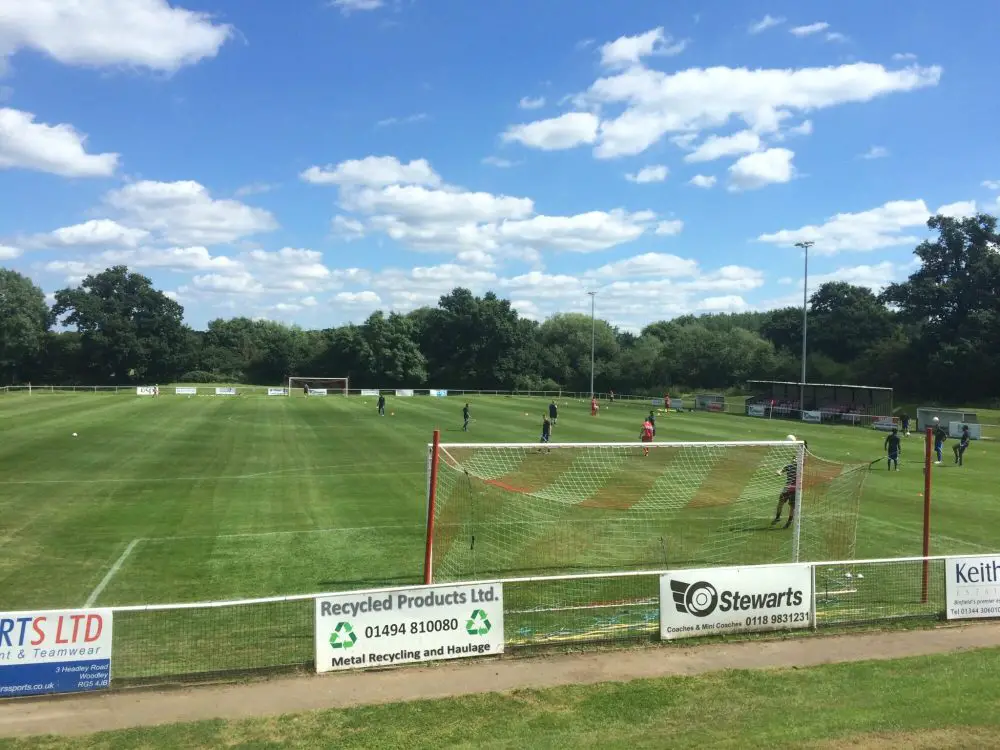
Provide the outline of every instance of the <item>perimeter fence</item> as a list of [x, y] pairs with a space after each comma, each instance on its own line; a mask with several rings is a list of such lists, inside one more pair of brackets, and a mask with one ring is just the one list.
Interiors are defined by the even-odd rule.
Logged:
[[[314, 660], [314, 601], [331, 593], [227, 601], [114, 607], [114, 683], [152, 683], [209, 677], [218, 674], [313, 667]], [[559, 646], [630, 645], [660, 640], [660, 570], [504, 579], [504, 641], [508, 656]], [[794, 564], [813, 571], [814, 629], [877, 625], [900, 620], [933, 622], [945, 618], [945, 556]]]

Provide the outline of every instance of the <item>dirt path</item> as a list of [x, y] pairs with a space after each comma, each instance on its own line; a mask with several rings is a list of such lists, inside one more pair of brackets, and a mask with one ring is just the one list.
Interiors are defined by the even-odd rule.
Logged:
[[322, 709], [513, 690], [694, 674], [729, 669], [808, 667], [826, 663], [898, 658], [1000, 646], [1000, 622], [929, 630], [817, 637], [761, 642], [745, 642], [677, 648], [653, 647], [637, 650], [472, 662], [451, 662], [432, 667], [404, 668], [391, 671], [280, 678], [249, 683], [196, 687], [162, 691], [135, 691], [44, 700], [14, 700], [0, 704], [0, 736], [21, 736], [44, 733], [81, 734], [132, 727], [220, 718], [237, 719]]

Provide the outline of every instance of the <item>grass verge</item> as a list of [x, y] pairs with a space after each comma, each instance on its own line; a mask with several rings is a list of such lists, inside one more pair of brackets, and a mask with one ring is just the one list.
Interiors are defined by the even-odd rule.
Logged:
[[235, 722], [213, 721], [107, 733], [76, 739], [46, 737], [0, 742], [0, 748], [16, 749], [195, 748], [478, 748], [685, 748], [971, 748], [1000, 746], [1000, 650], [986, 649], [950, 655], [832, 665], [799, 670], [731, 671], [696, 677], [681, 677], [563, 688], [308, 713]]

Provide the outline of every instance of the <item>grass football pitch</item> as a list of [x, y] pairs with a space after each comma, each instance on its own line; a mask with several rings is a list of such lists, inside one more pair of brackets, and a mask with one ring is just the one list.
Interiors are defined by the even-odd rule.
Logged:
[[[165, 603], [273, 596], [421, 582], [426, 504], [426, 447], [434, 428], [442, 429], [442, 441], [535, 442], [547, 400], [515, 397], [471, 397], [472, 431], [461, 432], [461, 398], [389, 398], [389, 416], [379, 418], [372, 398], [185, 397], [166, 393], [157, 399], [127, 395], [23, 393], [0, 395], [0, 610]], [[974, 442], [961, 469], [947, 463], [934, 471], [933, 554], [995, 552], [1000, 509], [994, 498], [1000, 446], [990, 441]], [[901, 472], [889, 473], [878, 463], [865, 487], [858, 536], [858, 557], [913, 556], [921, 553], [922, 504], [921, 437], [906, 440]], [[879, 457], [884, 433], [852, 427], [817, 426], [718, 414], [686, 413], [660, 417], [657, 439], [684, 441], [782, 439], [792, 429], [822, 458], [854, 463]], [[561, 400], [557, 441], [634, 441], [646, 405], [619, 403], [591, 418], [583, 401]]]

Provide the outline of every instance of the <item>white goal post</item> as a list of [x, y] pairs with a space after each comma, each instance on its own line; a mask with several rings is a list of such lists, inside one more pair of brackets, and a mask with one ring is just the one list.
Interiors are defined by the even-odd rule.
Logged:
[[[871, 464], [837, 464], [809, 454], [803, 441], [567, 443], [441, 443], [437, 431], [429, 447], [424, 581], [430, 583], [498, 577], [705, 566], [846, 559], [854, 557], [861, 488]], [[790, 501], [794, 498], [795, 511], [789, 528]]]
[[297, 387], [302, 389], [304, 395], [325, 395], [337, 393], [347, 396], [349, 391], [349, 377], [315, 377], [295, 376], [288, 378], [287, 392], [290, 397]]

